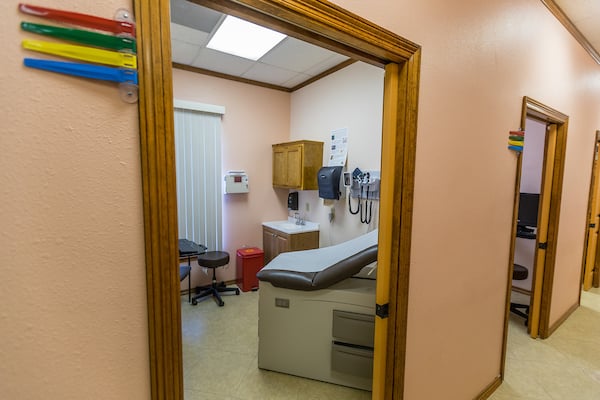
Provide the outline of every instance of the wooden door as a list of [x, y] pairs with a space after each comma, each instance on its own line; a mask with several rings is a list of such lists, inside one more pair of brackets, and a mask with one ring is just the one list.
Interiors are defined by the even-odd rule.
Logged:
[[[373, 392], [373, 399], [403, 399], [404, 355], [406, 336], [411, 235], [421, 51], [420, 46], [328, 2], [287, 0], [202, 0], [203, 4], [225, 12], [233, 11], [237, 16], [252, 15], [254, 21], [301, 38], [310, 38], [314, 44], [325, 43], [333, 50], [339, 50], [353, 58], [386, 68], [386, 81], [390, 63], [399, 63], [393, 78], [396, 84], [384, 97], [384, 115], [395, 114], [396, 118], [388, 118], [383, 134], [390, 146], [385, 147], [386, 163], [381, 172], [388, 179], [396, 180], [386, 199], [390, 204], [379, 214], [382, 220], [390, 221], [391, 228], [386, 231], [387, 236], [380, 235], [380, 247], [391, 253], [388, 270], [394, 272], [388, 289], [393, 293], [389, 310], [390, 340], [384, 343], [392, 354], [388, 363], [377, 370], [389, 384], [379, 386], [382, 391]], [[148, 295], [149, 366], [151, 399], [183, 399], [183, 378], [180, 316], [181, 312], [180, 284], [177, 269], [165, 268], [177, 252], [177, 218], [175, 204], [173, 149], [172, 141], [162, 139], [172, 137], [173, 127], [172, 79], [171, 75], [169, 3], [165, 0], [135, 1], [136, 28], [143, 39], [138, 46], [140, 82], [140, 132], [141, 162], [144, 197], [146, 268]]]
[[588, 218], [588, 232], [584, 266], [583, 281], [583, 289], [588, 291], [592, 286], [598, 250], [598, 231], [600, 227], [600, 175], [598, 157], [598, 153], [600, 141], [600, 134], [597, 133], [596, 138], [594, 159], [592, 173], [592, 184], [590, 196], [590, 200]]
[[532, 293], [530, 306], [529, 329], [530, 337], [537, 338], [539, 334], [543, 283], [546, 264], [546, 250], [548, 238], [548, 230], [551, 202], [551, 197], [554, 168], [554, 163], [557, 139], [557, 124], [551, 124], [547, 127], [546, 150], [544, 160], [544, 164], [538, 220], [538, 226], [536, 244], [536, 251], [534, 265], [534, 274], [532, 286]]

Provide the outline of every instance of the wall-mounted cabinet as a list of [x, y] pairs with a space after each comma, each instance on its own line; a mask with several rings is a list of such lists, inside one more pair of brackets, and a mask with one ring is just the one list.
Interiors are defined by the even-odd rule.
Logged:
[[303, 250], [314, 249], [319, 247], [319, 231], [313, 231], [289, 234], [263, 225], [263, 245], [265, 261], [265, 265], [279, 254], [285, 252]]
[[302, 190], [314, 190], [318, 189], [317, 180], [317, 173], [323, 163], [323, 142], [302, 140], [298, 141], [276, 144], [272, 145], [273, 153], [273, 187]]

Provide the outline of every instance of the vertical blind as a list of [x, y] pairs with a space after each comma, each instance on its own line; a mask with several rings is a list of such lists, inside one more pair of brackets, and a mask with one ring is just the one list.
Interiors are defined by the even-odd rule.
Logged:
[[222, 178], [221, 167], [221, 115], [217, 114], [181, 108], [175, 108], [175, 140], [178, 220], [179, 238], [185, 238], [204, 245], [210, 250], [222, 250], [222, 189], [221, 182]]

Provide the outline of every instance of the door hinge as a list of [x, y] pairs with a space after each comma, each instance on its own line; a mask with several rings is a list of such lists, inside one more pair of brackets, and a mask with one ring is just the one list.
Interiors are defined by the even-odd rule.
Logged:
[[595, 228], [596, 226], [596, 224], [594, 223], [590, 223], [589, 226], [589, 228]]
[[384, 319], [389, 317], [389, 303], [385, 303], [387, 304], [379, 305], [381, 304], [376, 304], [376, 315], [381, 318]]
[[545, 249], [543, 250], [547, 249], [547, 242], [541, 242], [538, 244], [538, 248], [541, 249]]

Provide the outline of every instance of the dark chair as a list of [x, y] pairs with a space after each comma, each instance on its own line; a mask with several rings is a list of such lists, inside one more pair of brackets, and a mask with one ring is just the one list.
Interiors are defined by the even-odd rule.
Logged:
[[[519, 316], [525, 318], [525, 325], [528, 325], [529, 312], [530, 306], [528, 305], [515, 303], [511, 302], [510, 305], [510, 311]], [[528, 271], [526, 267], [514, 263], [513, 274], [513, 280], [523, 280], [527, 279], [528, 275]]]
[[192, 298], [192, 304], [196, 305], [199, 299], [201, 299], [210, 296], [214, 297], [220, 307], [224, 305], [224, 303], [220, 294], [224, 292], [235, 292], [236, 296], [240, 294], [239, 288], [230, 288], [226, 287], [224, 282], [218, 283], [216, 277], [216, 269], [226, 265], [229, 263], [229, 255], [227, 252], [219, 251], [211, 251], [198, 255], [197, 258], [198, 264], [203, 267], [212, 269], [212, 281], [211, 285], [203, 286], [197, 288], [199, 294]]
[[191, 300], [191, 276], [190, 274], [191, 270], [191, 266], [187, 265], [180, 265], [180, 282], [184, 280], [187, 276], [188, 278], [188, 302], [192, 301]]

